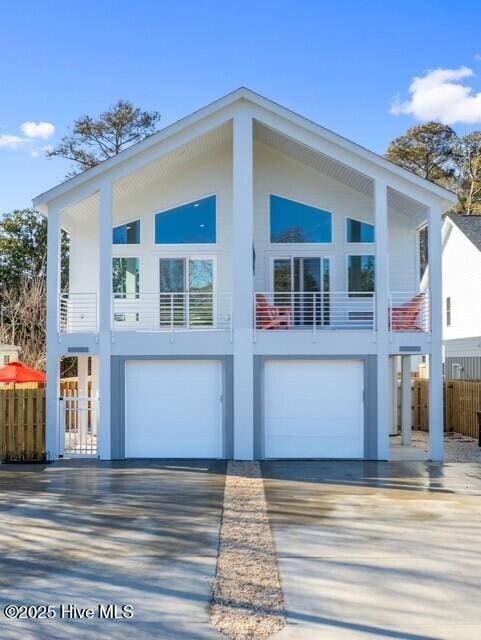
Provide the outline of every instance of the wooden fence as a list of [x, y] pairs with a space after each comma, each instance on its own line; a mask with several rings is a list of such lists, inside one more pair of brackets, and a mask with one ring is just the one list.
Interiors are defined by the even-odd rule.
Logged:
[[[444, 431], [455, 432], [478, 439], [479, 435], [476, 412], [481, 411], [481, 381], [447, 380], [444, 384]], [[429, 420], [428, 415], [429, 400], [428, 398], [429, 380], [418, 379], [413, 382], [413, 429], [428, 431]]]
[[16, 460], [41, 460], [46, 458], [45, 431], [45, 387], [38, 388], [28, 388], [0, 389], [0, 457], [1, 461]]

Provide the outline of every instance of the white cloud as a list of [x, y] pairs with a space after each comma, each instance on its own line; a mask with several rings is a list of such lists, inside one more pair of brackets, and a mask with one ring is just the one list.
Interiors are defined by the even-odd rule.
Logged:
[[481, 53], [476, 53], [474, 56], [474, 60], [478, 62], [481, 62]]
[[55, 132], [55, 127], [52, 123], [46, 122], [38, 122], [28, 121], [21, 124], [21, 129], [24, 135], [30, 138], [49, 139]]
[[481, 92], [475, 93], [471, 87], [461, 81], [474, 75], [473, 69], [463, 66], [458, 69], [437, 69], [428, 71], [423, 77], [414, 77], [409, 88], [410, 98], [406, 101], [401, 101], [398, 97], [394, 99], [390, 112], [395, 115], [408, 114], [421, 121], [437, 120], [445, 124], [463, 123], [472, 124], [481, 122]]
[[34, 149], [30, 152], [30, 154], [32, 158], [36, 158], [43, 157], [47, 152], [52, 151], [53, 148], [52, 145], [44, 145], [44, 146]]
[[0, 136], [0, 148], [9, 148], [13, 149], [18, 147], [25, 142], [25, 139], [15, 135], [4, 134]]

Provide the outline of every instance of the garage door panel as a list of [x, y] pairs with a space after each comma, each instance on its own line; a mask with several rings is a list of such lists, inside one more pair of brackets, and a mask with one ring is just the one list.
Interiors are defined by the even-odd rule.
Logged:
[[363, 365], [361, 361], [278, 360], [265, 362], [265, 449], [266, 457], [320, 457], [361, 458], [364, 450]]
[[213, 458], [222, 457], [222, 365], [220, 361], [181, 360], [176, 361], [131, 361], [126, 363], [125, 434], [125, 445], [126, 457], [175, 458]]

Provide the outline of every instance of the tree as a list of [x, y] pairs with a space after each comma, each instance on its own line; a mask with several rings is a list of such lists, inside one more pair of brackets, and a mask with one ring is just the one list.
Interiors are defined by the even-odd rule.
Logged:
[[446, 187], [452, 186], [456, 176], [456, 166], [455, 159], [456, 149], [459, 142], [455, 132], [448, 126], [435, 122], [429, 122], [409, 129], [404, 135], [397, 138], [389, 145], [386, 155], [388, 159], [422, 177]]
[[465, 136], [459, 140], [457, 147], [456, 160], [458, 168], [459, 178], [458, 183], [459, 211], [467, 215], [476, 214], [481, 214], [481, 131], [475, 131]]
[[[24, 209], [5, 214], [0, 220], [0, 290], [14, 290], [23, 286], [23, 279], [32, 280], [36, 278], [46, 278], [47, 228], [47, 220], [32, 209]], [[68, 236], [63, 232], [62, 237], [62, 266], [61, 270], [62, 278], [62, 285], [65, 289], [68, 279]]]
[[0, 342], [8, 344], [15, 344], [19, 349], [20, 357], [27, 365], [35, 368], [44, 369], [46, 352], [46, 282], [44, 277], [38, 275], [32, 278], [23, 277], [15, 288], [11, 287], [0, 290]]
[[[45, 366], [46, 302], [46, 279], [47, 219], [40, 216], [32, 209], [24, 209], [5, 214], [0, 221], [0, 342], [14, 344], [19, 347], [21, 359], [31, 366], [41, 368]], [[61, 273], [62, 287], [66, 287], [68, 280], [68, 236], [63, 232], [61, 252]]]
[[88, 169], [111, 157], [116, 155], [126, 148], [152, 134], [157, 130], [157, 125], [161, 116], [157, 111], [143, 111], [126, 100], [120, 100], [97, 117], [85, 115], [74, 121], [72, 134], [65, 136], [55, 148], [47, 153], [47, 157], [62, 157], [74, 162], [74, 169], [67, 177]]

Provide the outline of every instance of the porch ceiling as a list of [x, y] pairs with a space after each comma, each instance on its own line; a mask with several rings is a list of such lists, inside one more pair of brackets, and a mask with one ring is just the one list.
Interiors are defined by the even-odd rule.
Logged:
[[[153, 162], [145, 165], [114, 183], [113, 192], [114, 204], [143, 188], [147, 184], [164, 179], [185, 165], [198, 159], [214, 150], [232, 142], [232, 123], [228, 122], [204, 135], [163, 155]], [[373, 198], [373, 179], [267, 126], [255, 120], [254, 127], [254, 139], [259, 142], [315, 170], [369, 198]], [[426, 208], [420, 203], [389, 187], [388, 192], [388, 210], [408, 217], [418, 223], [426, 219]], [[65, 210], [65, 228], [69, 228], [69, 222], [75, 225], [75, 220], [98, 216], [100, 202], [99, 193], [95, 193]]]
[[[218, 148], [228, 144], [232, 139], [232, 123], [227, 123], [210, 132], [160, 157], [155, 161], [145, 165], [113, 184], [113, 200], [114, 204], [143, 188], [147, 184], [164, 179], [173, 172], [178, 170], [184, 165], [196, 160]], [[90, 216], [98, 216], [100, 201], [99, 194], [95, 193], [64, 210], [67, 229], [69, 219], [73, 221], [80, 219], [83, 221]]]
[[[369, 198], [373, 198], [373, 187], [374, 183], [372, 178], [359, 172], [354, 169], [331, 158], [261, 123], [256, 121], [254, 127], [254, 136], [256, 140], [277, 151], [315, 170]], [[422, 217], [426, 211], [424, 205], [392, 189], [388, 189], [388, 209], [411, 218]]]
[[232, 140], [232, 124], [229, 122], [200, 137], [180, 147], [133, 172], [121, 180], [114, 183], [113, 193], [114, 201], [126, 197], [133, 192], [137, 191], [147, 184], [163, 178], [184, 165], [194, 161], [218, 148], [223, 146]]

